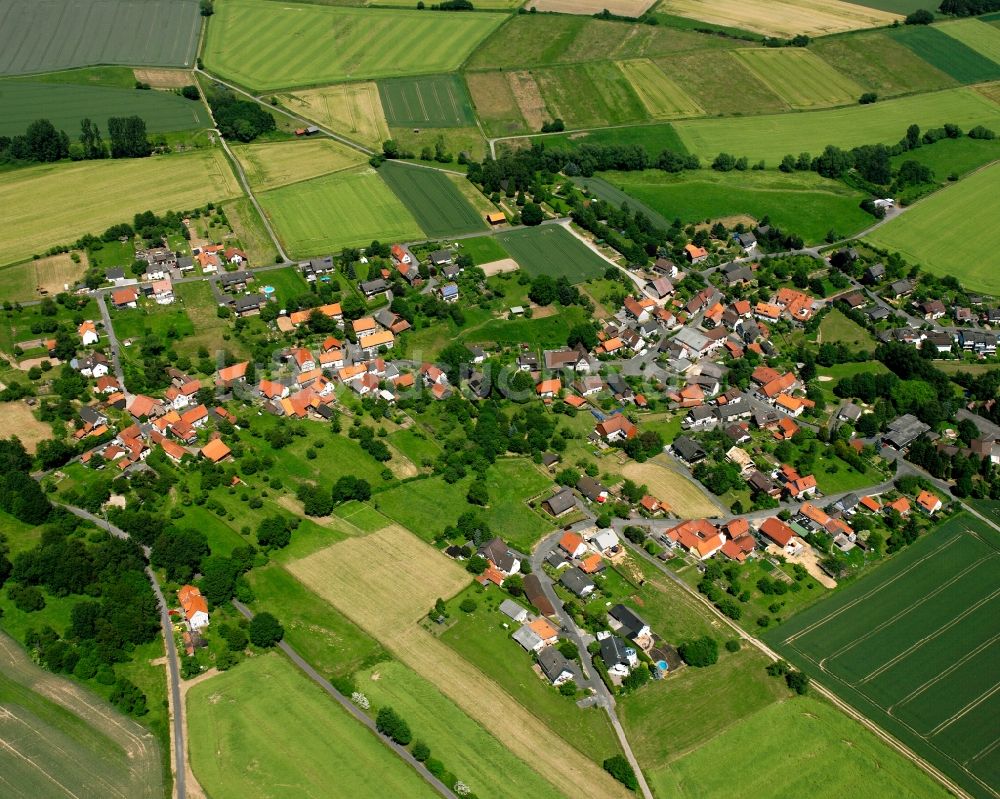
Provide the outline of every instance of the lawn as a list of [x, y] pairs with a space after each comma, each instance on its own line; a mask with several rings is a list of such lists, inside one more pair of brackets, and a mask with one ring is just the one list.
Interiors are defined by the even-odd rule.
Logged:
[[262, 193], [258, 198], [293, 258], [323, 255], [347, 247], [368, 245], [373, 240], [392, 241], [420, 239], [423, 234], [416, 221], [375, 171], [367, 168], [342, 172]]
[[802, 48], [758, 48], [737, 50], [733, 53], [766, 85], [787, 102], [791, 108], [800, 110], [826, 106], [845, 105], [855, 103], [864, 90], [853, 79], [839, 72], [810, 51]]
[[73, 141], [79, 134], [81, 118], [88, 117], [98, 125], [103, 135], [107, 135], [109, 117], [138, 115], [144, 119], [149, 134], [204, 128], [210, 125], [208, 111], [201, 102], [193, 102], [173, 93], [73, 84], [11, 80], [0, 81], [0, 135], [11, 136], [23, 134], [31, 122], [41, 118], [48, 118], [56, 128], [65, 130]]
[[734, 51], [715, 51], [707, 50], [681, 54], [657, 60], [658, 66], [676, 83], [709, 115], [740, 115], [779, 112], [787, 109], [786, 103], [750, 71], [742, 59], [737, 58]]
[[672, 123], [689, 150], [709, 159], [725, 150], [754, 160], [764, 158], [774, 167], [786, 153], [797, 154], [804, 151], [818, 154], [828, 143], [847, 148], [868, 144], [897, 142], [910, 124], [919, 124], [922, 128], [935, 127], [951, 122], [965, 129], [981, 124], [995, 128], [1000, 127], [1000, 107], [971, 88], [960, 88], [884, 101], [869, 105], [791, 114], [723, 119], [688, 120]]
[[562, 118], [569, 129], [612, 126], [646, 120], [650, 116], [625, 73], [612, 62], [601, 61], [576, 65], [562, 65], [532, 70], [532, 75], [545, 105], [547, 118]]
[[759, 220], [768, 215], [772, 224], [801, 235], [807, 243], [822, 242], [831, 228], [843, 235], [849, 235], [869, 225], [872, 218], [858, 207], [863, 194], [839, 182], [823, 178], [811, 172], [782, 173], [776, 170], [725, 173], [705, 169], [673, 175], [657, 170], [626, 173], [603, 173], [602, 178], [656, 211], [665, 219], [680, 218], [685, 224], [745, 214]]
[[18, 643], [0, 633], [0, 738], [4, 743], [0, 756], [6, 797], [72, 796], [140, 797], [144, 799], [160, 799], [163, 794], [159, 748], [149, 732], [134, 721], [123, 716], [88, 691], [63, 678], [44, 671], [31, 662]]
[[997, 672], [990, 667], [999, 653], [995, 620], [1000, 605], [995, 579], [1000, 537], [991, 527], [968, 515], [959, 515], [923, 537], [876, 570], [765, 635], [765, 641], [975, 795], [987, 797], [1000, 772], [1000, 753], [992, 745], [995, 734], [990, 721], [999, 712]]
[[[71, 243], [86, 233], [99, 234], [111, 225], [131, 221], [138, 208], [157, 212], [189, 210], [211, 202], [239, 196], [241, 192], [230, 167], [220, 148], [183, 154], [136, 159], [127, 159], [39, 165], [0, 174], [0, 207], [7, 209], [4, 228], [0, 233], [0, 262], [16, 262], [55, 245]], [[87, 196], [86, 213], [80, 213], [79, 197]]]
[[909, 48], [885, 33], [875, 31], [847, 36], [825, 37], [810, 44], [809, 50], [843, 75], [849, 76], [867, 90], [876, 92], [881, 98], [918, 91], [928, 91], [946, 88], [956, 85], [956, 80], [922, 59]]
[[962, 19], [939, 26], [937, 30], [959, 41], [994, 62], [1000, 64], [1000, 29], [976, 19]]
[[[207, 793], [218, 799], [253, 799], [257, 797], [323, 796], [335, 784], [340, 792], [357, 797], [380, 797], [387, 794], [417, 797], [436, 797], [436, 793], [405, 763], [280, 654], [270, 653], [244, 662], [237, 667], [191, 688], [186, 699], [192, 769]], [[296, 734], [294, 743], [287, 738], [292, 730], [302, 730], [303, 721], [308, 719], [308, 734]]]
[[535, 347], [550, 348], [565, 346], [567, 338], [572, 327], [585, 321], [588, 317], [578, 305], [563, 309], [555, 315], [541, 318], [517, 318], [510, 320], [492, 320], [475, 328], [462, 331], [458, 337], [463, 344], [485, 344], [518, 345], [527, 342]]
[[647, 775], [655, 795], [665, 797], [680, 795], [694, 799], [704, 799], [736, 793], [761, 799], [781, 799], [788, 796], [808, 796], [814, 799], [839, 799], [843, 796], [906, 796], [912, 799], [943, 799], [951, 794], [864, 727], [824, 702], [808, 696], [774, 703], [733, 724], [692, 751]]
[[5, 0], [0, 28], [0, 74], [9, 75], [51, 71], [96, 64], [124, 64], [140, 66], [192, 66], [201, 24], [198, 1], [194, 0], [86, 0], [74, 3], [40, 3], [33, 0]]
[[547, 225], [502, 233], [497, 236], [501, 244], [527, 273], [533, 276], [547, 274], [554, 278], [565, 276], [572, 283], [580, 283], [604, 273], [609, 263], [560, 225]]
[[470, 256], [476, 266], [508, 258], [508, 254], [494, 236], [478, 237], [463, 239], [458, 242], [460, 252]]
[[986, 140], [974, 139], [964, 136], [958, 139], [945, 138], [931, 145], [924, 145], [919, 148], [891, 158], [891, 162], [894, 168], [898, 168], [905, 161], [914, 160], [931, 168], [937, 181], [944, 181], [950, 174], [963, 175], [1000, 158], [1000, 139]]
[[442, 454], [442, 447], [437, 441], [417, 429], [412, 428], [402, 429], [389, 434], [388, 441], [405, 456], [415, 464], [419, 466], [426, 460], [433, 461]]
[[[887, 33], [929, 63], [962, 83], [973, 83], [994, 80], [1000, 78], [1000, 64], [968, 45], [958, 38], [946, 34], [943, 28], [926, 26], [904, 26]], [[976, 40], [981, 43], [990, 41], [977, 35]], [[995, 34], [1000, 38], [1000, 30]]]
[[427, 235], [434, 238], [482, 231], [486, 226], [484, 220], [446, 175], [439, 171], [396, 163], [386, 162], [379, 169], [378, 173], [407, 208]]
[[669, 77], [654, 63], [649, 58], [617, 62], [619, 67], [646, 108], [650, 117], [657, 119], [664, 119], [703, 115], [704, 111], [676, 82]]
[[369, 147], [380, 149], [381, 143], [390, 137], [376, 82], [346, 83], [280, 95], [281, 102], [291, 111]]
[[664, 0], [657, 9], [665, 13], [695, 19], [715, 25], [726, 26], [769, 36], [790, 37], [800, 34], [816, 37], [832, 33], [891, 24], [897, 16], [879, 10], [833, 0]]
[[824, 317], [820, 324], [818, 341], [822, 343], [826, 342], [843, 343], [854, 349], [873, 350], [875, 345], [874, 339], [869, 332], [835, 308]]
[[457, 74], [431, 76], [398, 78], [379, 81], [378, 88], [387, 121], [390, 126], [429, 127], [458, 127], [475, 125], [475, 118], [468, 93], [462, 79]]
[[[995, 163], [928, 197], [912, 206], [905, 214], [874, 231], [869, 238], [875, 245], [897, 251], [934, 274], [955, 276], [970, 290], [1000, 295], [1000, 252], [990, 245], [990, 230], [1000, 208], [1000, 195], [997, 191], [997, 181], [1000, 177], [1000, 164]], [[933, 228], [935, 235], [926, 235]]]
[[241, 164], [254, 191], [263, 191], [364, 164], [367, 160], [363, 153], [329, 138], [301, 141], [289, 141], [246, 145], [233, 147], [233, 152]]
[[309, 293], [309, 287], [298, 268], [290, 266], [268, 271], [262, 275], [260, 281], [261, 286], [268, 285], [275, 289], [274, 295], [279, 304], [285, 305], [293, 298]]
[[373, 708], [391, 706], [410, 724], [416, 738], [428, 744], [434, 756], [478, 795], [508, 799], [521, 799], [526, 795], [548, 799], [555, 799], [564, 795], [511, 753], [431, 684], [398, 662], [387, 662], [355, 675], [358, 687], [373, 703]]
[[176, 285], [175, 290], [177, 299], [174, 304], [166, 307], [171, 308], [180, 305], [193, 328], [192, 333], [182, 338], [178, 343], [176, 348], [179, 354], [194, 358], [200, 347], [204, 346], [214, 359], [221, 350], [227, 350], [235, 357], [244, 357], [249, 354], [245, 344], [238, 336], [234, 338], [230, 335], [232, 329], [228, 319], [221, 319], [217, 314], [218, 304], [207, 281]]
[[[204, 51], [205, 67], [235, 81], [261, 91], [346, 80], [446, 72], [456, 69], [479, 43], [507, 17], [499, 14], [430, 14], [413, 11], [341, 7], [306, 4], [283, 5], [265, 0], [223, 0], [210, 21]], [[244, 43], [253, 41], [255, 47], [247, 48]]]
[[[169, 339], [181, 339], [194, 333], [194, 326], [186, 313], [182, 304], [177, 302], [167, 305], [160, 305], [151, 301], [147, 301], [135, 309], [126, 308], [111, 311], [111, 318], [117, 337], [122, 340], [129, 339], [140, 339], [151, 332], [165, 342]], [[131, 352], [125, 351], [124, 356], [130, 356]]]

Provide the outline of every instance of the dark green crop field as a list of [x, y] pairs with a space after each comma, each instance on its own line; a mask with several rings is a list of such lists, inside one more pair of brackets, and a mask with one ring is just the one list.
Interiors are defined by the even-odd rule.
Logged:
[[1000, 533], [965, 513], [944, 523], [879, 569], [764, 636], [770, 645], [917, 752], [975, 796], [991, 797], [1000, 779], [1000, 748], [996, 720], [1000, 711], [1000, 677], [995, 666], [1000, 653], [1000, 589], [996, 579], [1000, 556]]
[[497, 236], [503, 246], [526, 272], [532, 275], [547, 274], [554, 278], [565, 276], [574, 284], [588, 280], [603, 273], [609, 264], [560, 225], [546, 225], [540, 227], [528, 228], [502, 233]]
[[897, 29], [887, 30], [887, 34], [912, 50], [919, 56], [929, 63], [962, 83], [974, 83], [1000, 79], [1000, 65], [954, 38], [935, 28], [924, 26], [905, 26]]
[[378, 84], [381, 101], [386, 118], [390, 126], [457, 127], [475, 125], [475, 118], [468, 93], [461, 78], [453, 74], [433, 76], [379, 80]]
[[418, 167], [387, 162], [378, 170], [381, 176], [412, 214], [426, 234], [432, 238], [480, 231], [485, 228], [485, 221], [465, 199], [454, 184], [442, 172]]
[[107, 121], [108, 117], [137, 115], [144, 119], [149, 133], [160, 133], [208, 127], [210, 123], [207, 110], [202, 103], [188, 100], [169, 92], [128, 89], [16, 80], [0, 81], [0, 135], [12, 136], [24, 132], [30, 123], [41, 118], [47, 118], [59, 129], [65, 130], [73, 141], [80, 133], [80, 121], [86, 117], [95, 122], [106, 137], [108, 128]]
[[0, 75], [28, 74], [98, 64], [126, 64], [136, 66], [192, 66], [201, 23], [198, 0], [75, 0], [71, 2], [40, 2], [36, 0], [0, 0]]

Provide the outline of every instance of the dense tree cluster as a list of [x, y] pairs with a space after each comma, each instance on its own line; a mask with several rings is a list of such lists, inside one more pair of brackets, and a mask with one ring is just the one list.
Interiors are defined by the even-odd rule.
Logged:
[[939, 8], [941, 13], [959, 17], [975, 16], [986, 13], [1000, 11], [1000, 0], [943, 0]]
[[214, 84], [206, 94], [216, 124], [223, 137], [244, 142], [252, 141], [261, 135], [276, 130], [276, 124], [273, 115], [258, 103], [242, 99], [235, 93], [219, 84]]
[[638, 790], [639, 784], [633, 769], [627, 759], [622, 754], [617, 754], [608, 758], [603, 761], [603, 767], [609, 774], [628, 788], [633, 791]]
[[25, 523], [34, 525], [44, 523], [52, 512], [52, 506], [39, 485], [30, 475], [32, 462], [23, 445], [15, 435], [7, 439], [0, 439], [0, 508]]
[[677, 650], [687, 665], [698, 667], [704, 667], [715, 664], [718, 659], [718, 643], [709, 635], [683, 642]]

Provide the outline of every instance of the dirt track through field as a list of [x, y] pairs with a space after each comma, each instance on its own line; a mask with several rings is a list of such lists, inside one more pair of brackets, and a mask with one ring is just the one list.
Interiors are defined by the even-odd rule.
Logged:
[[341, 542], [288, 565], [289, 571], [323, 598], [386, 645], [397, 657], [432, 683], [515, 754], [571, 796], [600, 798], [628, 796], [618, 783], [553, 732], [490, 679], [417, 624], [438, 597], [449, 598], [469, 583], [469, 574], [401, 526], [392, 526], [364, 537]]

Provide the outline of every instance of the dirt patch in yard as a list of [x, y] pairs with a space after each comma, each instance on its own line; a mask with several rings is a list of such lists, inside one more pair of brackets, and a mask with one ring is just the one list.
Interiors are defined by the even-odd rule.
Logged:
[[768, 552], [777, 556], [783, 556], [788, 563], [802, 565], [815, 580], [828, 589], [833, 589], [837, 587], [837, 582], [822, 570], [819, 565], [819, 558], [816, 552], [808, 544], [799, 555], [790, 556], [781, 549], [772, 544], [767, 547]]
[[43, 361], [47, 361], [54, 367], [58, 366], [62, 363], [59, 359], [46, 357], [37, 357], [23, 360], [18, 363], [17, 366], [21, 371], [27, 371], [35, 366], [39, 366]]
[[7, 431], [5, 435], [16, 434], [29, 453], [35, 453], [39, 442], [52, 437], [52, 430], [49, 424], [38, 421], [34, 416], [32, 410], [22, 401], [15, 401], [7, 403], [0, 404], [0, 429]]
[[137, 69], [133, 70], [136, 80], [148, 84], [155, 89], [166, 89], [181, 88], [187, 85], [194, 85], [195, 83], [192, 73], [184, 70], [164, 69]]
[[495, 261], [489, 262], [480, 266], [487, 277], [497, 274], [519, 270], [519, 264], [512, 258], [506, 258]]

